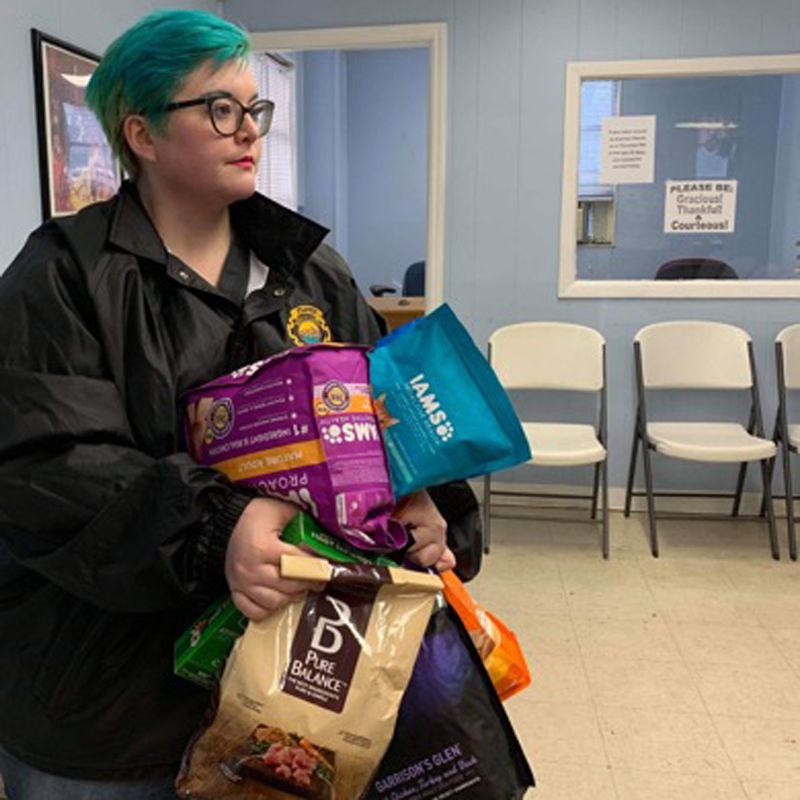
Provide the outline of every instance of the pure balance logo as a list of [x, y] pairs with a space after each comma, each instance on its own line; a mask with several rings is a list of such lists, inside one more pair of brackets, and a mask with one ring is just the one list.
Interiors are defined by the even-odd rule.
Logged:
[[336, 423], [320, 427], [321, 434], [326, 443], [333, 445], [338, 445], [343, 443], [364, 442], [375, 442], [380, 441], [377, 425], [373, 422], [347, 422], [340, 424]]
[[332, 606], [335, 616], [329, 617], [320, 615], [317, 619], [317, 623], [314, 629], [310, 645], [313, 650], [330, 655], [334, 654], [340, 651], [343, 645], [344, 639], [340, 629], [344, 627], [348, 629], [352, 628], [351, 609], [346, 603], [335, 597], [329, 596], [324, 599]]
[[449, 420], [446, 412], [441, 406], [435, 394], [430, 391], [430, 384], [426, 379], [424, 373], [420, 373], [408, 382], [416, 396], [429, 424], [442, 442], [448, 442], [453, 436], [455, 431], [453, 423]]
[[330, 585], [325, 592], [308, 594], [291, 647], [291, 656], [283, 681], [283, 692], [337, 713], [341, 711], [346, 700], [359, 656], [365, 644], [364, 639], [374, 599], [374, 591], [355, 594]]

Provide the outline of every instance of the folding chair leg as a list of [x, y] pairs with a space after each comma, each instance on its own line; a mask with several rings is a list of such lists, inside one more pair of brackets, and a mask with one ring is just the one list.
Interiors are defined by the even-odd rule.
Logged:
[[591, 514], [590, 516], [592, 520], [596, 519], [598, 499], [598, 494], [600, 470], [602, 462], [597, 462], [594, 467], [593, 491], [592, 498]]
[[747, 462], [742, 462], [739, 469], [731, 517], [737, 517], [739, 513], [745, 480], [747, 467]]
[[638, 428], [638, 423], [634, 430], [633, 441], [629, 465], [629, 471], [626, 492], [624, 514], [626, 518], [630, 516], [633, 489], [636, 465], [637, 457], [637, 447], [639, 443]]
[[657, 535], [655, 504], [653, 489], [652, 471], [649, 450], [646, 441], [642, 440], [642, 454], [645, 477], [648, 517], [650, 542], [652, 555], [657, 558], [659, 554]]
[[[759, 517], [765, 517], [766, 513], [766, 497], [762, 491], [762, 497], [759, 512]], [[773, 478], [776, 458], [770, 459], [769, 476], [769, 483], [771, 487], [773, 484]]]
[[[773, 431], [772, 440], [776, 445], [776, 447], [780, 447], [780, 434], [779, 417], [776, 417], [776, 420]], [[776, 463], [776, 459], [774, 458], [770, 460], [769, 473], [769, 481], [771, 487], [773, 484], [773, 476]], [[766, 513], [766, 499], [763, 493], [760, 507], [759, 516], [764, 517]]]
[[774, 512], [771, 489], [769, 481], [769, 459], [765, 459], [760, 462], [761, 466], [765, 500], [771, 552], [774, 559], [779, 560], [780, 556]]
[[610, 554], [610, 541], [608, 513], [608, 464], [607, 459], [602, 462], [602, 553], [604, 559], [608, 559]]
[[484, 475], [484, 501], [483, 550], [484, 554], [488, 555], [490, 551], [491, 527], [491, 478], [489, 474]]
[[784, 443], [781, 448], [783, 453], [784, 488], [787, 519], [787, 530], [789, 551], [791, 560], [797, 561], [797, 544], [793, 506], [793, 482], [791, 474], [790, 455], [788, 446]]

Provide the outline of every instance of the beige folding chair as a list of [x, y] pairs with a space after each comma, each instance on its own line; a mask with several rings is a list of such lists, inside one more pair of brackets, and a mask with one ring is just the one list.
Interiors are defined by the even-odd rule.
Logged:
[[[530, 445], [533, 458], [527, 463], [534, 466], [564, 467], [595, 465], [592, 495], [576, 495], [580, 499], [591, 499], [591, 518], [596, 519], [599, 489], [602, 489], [602, 552], [605, 559], [609, 554], [607, 458], [607, 423], [605, 373], [605, 340], [596, 330], [582, 325], [551, 322], [529, 322], [505, 326], [495, 331], [489, 339], [489, 361], [505, 388], [511, 390], [589, 392], [598, 395], [598, 420], [596, 425], [567, 422], [522, 421], [522, 426]], [[564, 493], [537, 493], [518, 491], [500, 491], [492, 488], [490, 474], [484, 478], [484, 552], [489, 553], [491, 525], [491, 501], [493, 495], [565, 497]]]
[[797, 545], [793, 505], [793, 483], [791, 471], [791, 455], [800, 452], [800, 424], [789, 422], [788, 392], [800, 389], [800, 323], [786, 327], [780, 331], [775, 341], [777, 374], [778, 402], [773, 439], [780, 447], [782, 454], [789, 552], [791, 560], [797, 560]]
[[[650, 451], [669, 457], [691, 461], [740, 464], [736, 489], [733, 498], [732, 516], [738, 516], [747, 464], [752, 461], [760, 461], [764, 488], [764, 511], [767, 518], [772, 556], [778, 560], [779, 552], [769, 480], [772, 460], [776, 451], [775, 443], [765, 438], [757, 384], [752, 342], [747, 332], [732, 325], [707, 321], [673, 321], [653, 324], [640, 329], [634, 338], [634, 348], [638, 394], [638, 405], [629, 470], [624, 515], [629, 516], [633, 495], [646, 495], [652, 556], [658, 557], [655, 496], [690, 496], [687, 492], [654, 492]], [[646, 410], [646, 396], [653, 390], [742, 390], [750, 393], [750, 410], [747, 426], [735, 422], [721, 421], [651, 421]], [[646, 492], [634, 492], [633, 487], [638, 447], [642, 447]], [[718, 493], [692, 493], [692, 497], [722, 496]]]

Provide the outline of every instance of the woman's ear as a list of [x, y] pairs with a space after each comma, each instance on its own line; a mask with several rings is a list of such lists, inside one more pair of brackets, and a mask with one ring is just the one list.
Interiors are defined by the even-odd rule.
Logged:
[[129, 114], [123, 122], [122, 132], [130, 150], [139, 161], [145, 163], [152, 163], [158, 160], [154, 140], [148, 122], [139, 114]]

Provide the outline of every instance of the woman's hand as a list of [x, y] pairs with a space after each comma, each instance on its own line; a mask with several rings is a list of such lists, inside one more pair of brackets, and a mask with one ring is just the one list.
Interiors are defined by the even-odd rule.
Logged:
[[409, 559], [425, 567], [434, 566], [436, 570], [441, 572], [453, 568], [456, 564], [454, 553], [447, 547], [446, 538], [447, 524], [426, 491], [420, 491], [406, 497], [394, 516], [407, 526], [414, 539], [414, 543], [407, 553]]
[[281, 533], [299, 509], [291, 503], [273, 499], [255, 498], [246, 507], [233, 531], [228, 544], [225, 561], [225, 576], [229, 586], [234, 604], [248, 618], [255, 621], [262, 620], [274, 611], [301, 597], [309, 590], [316, 591], [321, 588], [321, 584], [285, 579], [280, 576], [280, 558], [281, 554], [304, 555], [303, 551], [280, 540]]

